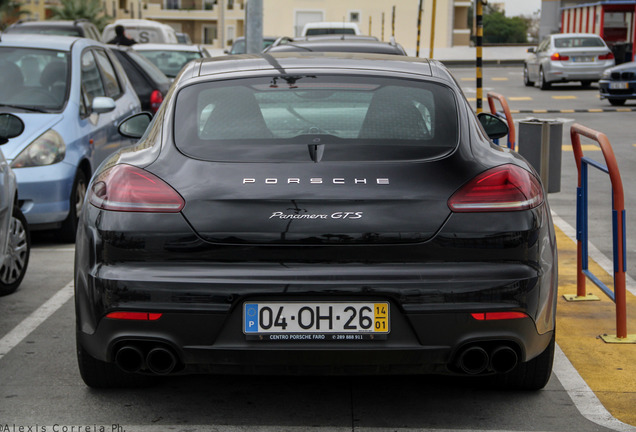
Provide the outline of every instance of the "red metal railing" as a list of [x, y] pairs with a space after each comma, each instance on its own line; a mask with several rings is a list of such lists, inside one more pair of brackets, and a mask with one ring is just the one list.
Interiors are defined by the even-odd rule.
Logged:
[[493, 92], [488, 92], [487, 95], [488, 102], [491, 113], [495, 115], [500, 115], [497, 111], [495, 105], [495, 100], [499, 101], [502, 107], [505, 118], [508, 124], [509, 129], [508, 138], [508, 147], [513, 150], [515, 150], [515, 134], [516, 136], [514, 122], [507, 101], [503, 95]]

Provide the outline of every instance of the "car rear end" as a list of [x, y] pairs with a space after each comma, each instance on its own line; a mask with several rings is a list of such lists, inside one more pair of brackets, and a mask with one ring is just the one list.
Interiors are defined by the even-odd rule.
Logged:
[[165, 374], [201, 372], [258, 373], [418, 373], [487, 374], [507, 372], [543, 353], [553, 337], [556, 284], [555, 244], [548, 206], [535, 174], [519, 156], [491, 145], [450, 76], [440, 65], [419, 60], [411, 66], [360, 61], [349, 65], [346, 56], [332, 55], [334, 61], [317, 56], [313, 63], [285, 66], [285, 57], [275, 57], [277, 67], [229, 61], [228, 71], [240, 66], [244, 72], [225, 72], [214, 61], [189, 66], [135, 152], [120, 153], [93, 179], [76, 246], [76, 297], [79, 346], [99, 361], [118, 364], [126, 372]]
[[615, 62], [614, 55], [601, 38], [596, 35], [578, 34], [553, 35], [552, 47], [548, 61], [545, 68], [546, 79], [550, 82], [561, 81], [583, 81], [587, 82], [598, 81], [605, 69], [614, 66]]

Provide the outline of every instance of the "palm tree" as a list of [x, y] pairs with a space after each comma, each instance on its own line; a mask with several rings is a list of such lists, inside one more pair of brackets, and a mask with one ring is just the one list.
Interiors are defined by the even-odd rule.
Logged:
[[95, 24], [98, 28], [101, 31], [110, 20], [110, 17], [102, 13], [102, 6], [99, 0], [61, 0], [61, 6], [55, 6], [50, 9], [52, 13], [51, 18], [61, 20], [74, 20], [83, 18], [89, 20]]
[[14, 0], [0, 0], [0, 30], [2, 30], [12, 23], [16, 21], [23, 15], [30, 12], [20, 10], [20, 3]]

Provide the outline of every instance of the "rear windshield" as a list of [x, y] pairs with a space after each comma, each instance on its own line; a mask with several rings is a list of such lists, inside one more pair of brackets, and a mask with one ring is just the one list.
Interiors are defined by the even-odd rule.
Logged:
[[332, 34], [348, 34], [353, 35], [355, 34], [355, 30], [351, 28], [310, 28], [306, 30], [305, 36], [310, 36], [321, 35]]
[[138, 52], [157, 66], [166, 76], [174, 78], [180, 71], [185, 64], [192, 60], [201, 58], [201, 52], [183, 51], [153, 50], [139, 50]]
[[178, 93], [175, 114], [174, 140], [179, 149], [189, 156], [206, 160], [229, 161], [309, 161], [377, 161], [432, 158], [449, 153], [456, 147], [458, 140], [458, 126], [456, 102], [453, 92], [446, 86], [430, 82], [351, 76], [282, 75], [269, 77], [198, 83], [183, 89]]
[[81, 32], [78, 28], [70, 26], [69, 27], [57, 26], [45, 26], [26, 25], [22, 26], [11, 27], [5, 30], [8, 33], [37, 34], [62, 35], [72, 36], [76, 36], [80, 37], [82, 36]]
[[601, 38], [595, 37], [565, 37], [561, 38], [555, 38], [554, 43], [556, 48], [567, 48], [590, 47], [604, 47], [604, 44]]

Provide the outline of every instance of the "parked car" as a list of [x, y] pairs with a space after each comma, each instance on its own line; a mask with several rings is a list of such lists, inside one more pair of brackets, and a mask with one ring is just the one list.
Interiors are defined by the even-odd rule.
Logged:
[[[234, 41], [230, 50], [225, 50], [225, 53], [233, 55], [238, 54], [246, 54], [246, 41], [244, 37], [237, 37]], [[276, 41], [277, 37], [263, 37], [263, 49], [266, 49], [270, 45]]]
[[602, 38], [595, 34], [581, 33], [566, 33], [562, 34], [553, 34], [544, 39], [536, 48], [528, 48], [529, 55], [524, 62], [523, 78], [525, 86], [534, 86], [536, 81], [542, 90], [549, 89], [553, 83], [562, 82], [580, 81], [583, 86], [588, 86], [593, 82], [598, 81], [606, 68], [614, 66], [615, 62], [614, 55], [605, 43]]
[[158, 67], [167, 77], [174, 79], [181, 70], [185, 64], [194, 59], [198, 59], [211, 56], [206, 48], [200, 45], [166, 44], [149, 44], [136, 44], [131, 47], [145, 57]]
[[111, 49], [120, 62], [126, 72], [141, 103], [141, 109], [153, 114], [157, 112], [162, 102], [170, 87], [171, 81], [158, 67], [145, 57], [131, 47], [116, 46]]
[[428, 373], [487, 376], [498, 385], [527, 389], [541, 389], [550, 378], [554, 348], [557, 277], [556, 244], [548, 201], [536, 172], [520, 155], [494, 146], [491, 140], [507, 134], [507, 123], [488, 113], [476, 115], [448, 70], [438, 61], [411, 57], [352, 53], [273, 53], [195, 60], [186, 65], [151, 124], [149, 114], [134, 115], [119, 126], [122, 133], [141, 140], [136, 147], [114, 154], [92, 178], [76, 241], [75, 291], [78, 366], [85, 384], [94, 387], [146, 385], [159, 375], [195, 373]]
[[636, 99], [636, 62], [628, 62], [605, 70], [602, 75], [599, 85], [600, 99], [607, 99], [613, 105], [624, 105], [628, 99]]
[[78, 19], [76, 20], [56, 20], [34, 21], [19, 21], [13, 24], [3, 31], [6, 33], [23, 33], [34, 34], [57, 35], [62, 35], [84, 37], [99, 41], [101, 40], [101, 34], [95, 25], [87, 19]]
[[177, 38], [179, 44], [192, 44], [192, 42], [190, 36], [186, 33], [180, 32], [176, 32]]
[[328, 34], [341, 34], [360, 35], [362, 34], [357, 24], [352, 22], [311, 22], [306, 24], [305, 24], [301, 32], [300, 36], [312, 36]]
[[22, 120], [25, 126], [24, 132], [4, 145], [3, 151], [17, 177], [20, 206], [32, 229], [59, 228], [60, 239], [74, 240], [77, 221], [80, 214], [88, 180], [102, 160], [118, 149], [134, 142], [117, 134], [116, 124], [129, 115], [140, 111], [139, 101], [120, 64], [106, 46], [92, 39], [61, 36], [48, 36], [44, 38], [34, 38], [30, 35], [4, 34], [0, 42], [0, 72], [4, 82], [0, 89], [0, 110], [14, 114]]
[[263, 51], [268, 53], [279, 52], [359, 52], [380, 54], [403, 55], [407, 55], [402, 46], [398, 44], [393, 40], [390, 42], [383, 42], [374, 37], [349, 35], [328, 35], [326, 36], [313, 36], [290, 39], [280, 39], [269, 47]]
[[[4, 157], [2, 150], [0, 148], [0, 296], [8, 295], [18, 288], [26, 273], [30, 254], [30, 238], [28, 224], [18, 205], [18, 196], [15, 175]], [[0, 146], [19, 136], [24, 130], [24, 124], [20, 118], [12, 114], [0, 112]]]
[[115, 27], [120, 24], [125, 28], [125, 33], [128, 37], [133, 39], [138, 43], [178, 43], [176, 32], [173, 28], [165, 24], [150, 20], [142, 19], [119, 19], [104, 28], [101, 39], [106, 44], [115, 37]]

